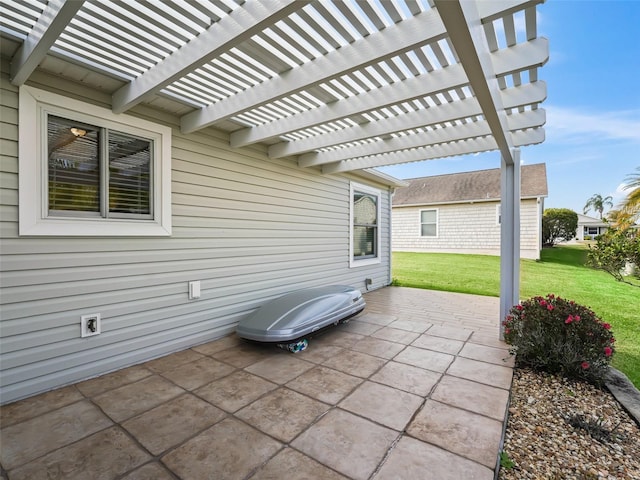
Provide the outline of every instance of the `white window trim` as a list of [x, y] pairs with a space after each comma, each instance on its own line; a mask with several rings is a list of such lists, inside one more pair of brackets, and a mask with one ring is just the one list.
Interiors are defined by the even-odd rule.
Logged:
[[496, 206], [496, 225], [499, 226], [501, 225], [501, 205], [499, 202]]
[[[421, 238], [435, 239], [439, 238], [439, 208], [425, 208], [419, 210], [418, 215], [418, 236]], [[436, 228], [436, 232], [435, 236], [422, 235], [422, 211], [436, 211], [436, 218], [435, 222]]]
[[[60, 95], [26, 86], [21, 86], [19, 94], [19, 236], [171, 236], [171, 129], [130, 115], [115, 114], [110, 110]], [[149, 138], [154, 141], [153, 192], [153, 206], [154, 218], [150, 220], [135, 219], [52, 217], [48, 216], [46, 195], [48, 182], [45, 162], [47, 145], [46, 117], [48, 113]]]
[[[381, 191], [372, 187], [354, 182], [350, 182], [349, 207], [349, 267], [351, 268], [377, 264], [381, 263], [381, 207], [382, 195]], [[376, 257], [361, 259], [354, 259], [353, 236], [353, 222], [354, 218], [353, 207], [353, 200], [355, 191], [357, 191], [373, 195], [377, 197], [377, 246]]]

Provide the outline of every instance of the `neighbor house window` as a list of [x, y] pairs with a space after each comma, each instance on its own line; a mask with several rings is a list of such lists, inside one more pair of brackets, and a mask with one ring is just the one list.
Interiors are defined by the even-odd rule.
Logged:
[[431, 209], [427, 210], [420, 210], [420, 232], [421, 236], [426, 237], [437, 237], [438, 233], [437, 223], [438, 221], [438, 213], [437, 209]]
[[380, 230], [379, 225], [381, 197], [380, 191], [367, 186], [351, 183], [351, 221], [350, 262], [351, 266], [361, 265], [380, 262]]
[[596, 236], [600, 234], [599, 227], [586, 227], [585, 225], [584, 230], [584, 235], [587, 235]]
[[497, 204], [496, 207], [496, 225], [501, 225], [501, 204]]
[[142, 235], [169, 235], [171, 231], [170, 200], [170, 146], [171, 132], [169, 128], [126, 115], [115, 115], [111, 111], [51, 93], [23, 86], [20, 91], [20, 171], [20, 235], [80, 235], [85, 236]]

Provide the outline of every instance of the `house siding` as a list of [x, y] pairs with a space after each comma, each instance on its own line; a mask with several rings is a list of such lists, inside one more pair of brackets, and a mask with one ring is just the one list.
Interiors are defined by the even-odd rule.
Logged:
[[[325, 176], [315, 169], [300, 169], [290, 160], [270, 160], [262, 147], [230, 149], [227, 135], [211, 129], [205, 134], [182, 135], [175, 118], [159, 113], [162, 123], [172, 127], [172, 237], [119, 238], [97, 237], [18, 237], [18, 91], [4, 74], [0, 81], [1, 124], [0, 237], [2, 241], [0, 343], [2, 404], [141, 362], [220, 337], [233, 331], [237, 322], [264, 302], [295, 289], [326, 284], [348, 284], [364, 290], [364, 278], [372, 278], [375, 289], [390, 283], [390, 189], [352, 175]], [[381, 263], [349, 269], [349, 185], [352, 180], [381, 189]], [[105, 94], [48, 78], [56, 92], [104, 105]], [[101, 313], [102, 334], [80, 339], [80, 315]], [[188, 300], [188, 281], [201, 281], [201, 299]], [[140, 107], [132, 113], [152, 120], [153, 113]]]
[[[406, 206], [394, 206], [392, 214], [392, 247], [393, 251], [457, 253], [495, 255], [500, 255], [500, 226], [497, 222], [497, 207], [498, 201], [436, 205]], [[542, 242], [539, 236], [539, 227], [541, 206], [536, 199], [526, 199], [521, 202], [521, 258], [538, 259]], [[420, 235], [420, 210], [436, 209], [438, 213], [438, 237], [424, 237]]]

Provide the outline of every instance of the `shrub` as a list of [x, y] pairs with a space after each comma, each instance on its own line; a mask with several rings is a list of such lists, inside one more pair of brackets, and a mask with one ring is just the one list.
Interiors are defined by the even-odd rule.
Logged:
[[584, 380], [598, 385], [602, 383], [615, 348], [613, 335], [608, 324], [601, 321], [593, 311], [574, 302], [550, 294], [545, 297], [533, 297], [513, 307], [503, 323], [505, 327], [505, 341], [512, 346], [511, 352], [516, 354], [516, 361], [518, 365], [560, 374], [566, 377]]

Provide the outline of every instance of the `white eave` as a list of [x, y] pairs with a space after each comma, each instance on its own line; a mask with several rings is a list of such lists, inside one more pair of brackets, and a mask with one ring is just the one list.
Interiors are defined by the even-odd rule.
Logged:
[[[392, 1], [292, 0], [201, 0], [193, 2], [2, 0], [0, 35], [23, 42], [11, 55], [11, 81], [16, 85], [25, 84], [37, 69], [59, 75], [64, 64], [86, 73], [82, 81], [110, 95], [113, 112], [121, 113], [141, 104], [177, 115], [185, 134], [211, 127], [228, 132], [231, 146], [265, 145], [271, 158], [293, 157], [301, 168], [321, 168], [325, 174], [351, 171], [391, 181], [371, 168], [498, 149], [507, 164], [513, 163], [512, 149], [544, 141], [545, 111], [539, 106], [546, 98], [546, 84], [538, 79], [538, 69], [549, 59], [548, 40], [537, 36], [537, 7], [543, 0], [402, 0]], [[99, 82], [99, 74], [110, 78], [109, 82]]]

